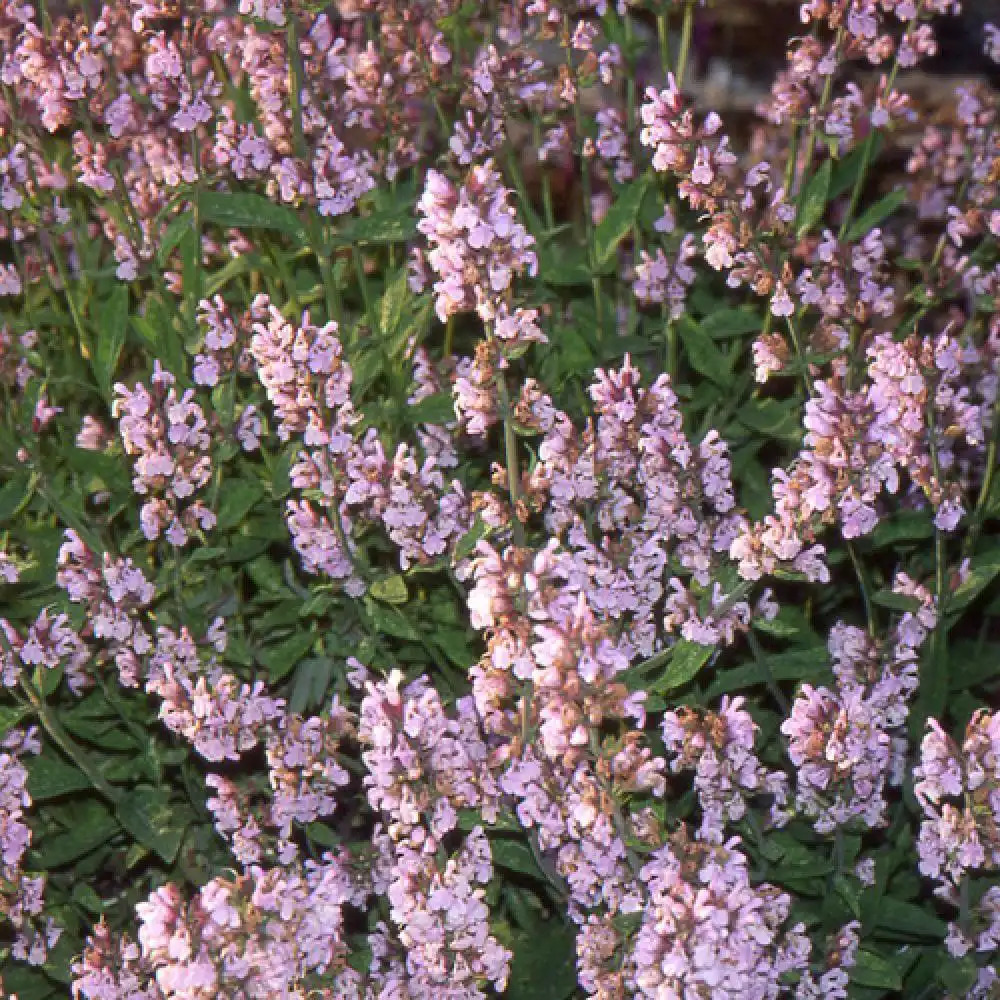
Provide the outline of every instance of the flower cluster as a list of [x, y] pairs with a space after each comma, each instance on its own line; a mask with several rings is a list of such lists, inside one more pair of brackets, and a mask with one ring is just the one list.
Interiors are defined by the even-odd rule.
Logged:
[[33, 802], [27, 790], [28, 775], [23, 759], [27, 755], [37, 755], [42, 748], [35, 730], [10, 729], [0, 742], [0, 914], [14, 936], [9, 948], [11, 956], [32, 965], [42, 965], [63, 931], [51, 916], [46, 916], [44, 904], [45, 877], [24, 872], [23, 861], [33, 838], [24, 815]]
[[980, 951], [995, 951], [1000, 933], [1000, 893], [993, 887], [984, 892], [970, 915], [966, 913], [969, 904], [960, 902], [967, 890], [971, 872], [1000, 869], [1000, 715], [981, 710], [969, 721], [961, 747], [945, 732], [935, 718], [928, 720], [928, 730], [921, 745], [920, 763], [915, 770], [915, 793], [925, 813], [917, 845], [920, 872], [936, 881], [938, 894], [963, 910], [962, 922], [951, 924], [947, 943], [952, 955], [961, 956], [974, 948]]
[[148, 389], [141, 381], [131, 390], [119, 382], [115, 386], [116, 396], [112, 411], [117, 418], [125, 453], [135, 458], [133, 486], [139, 496], [147, 497], [140, 510], [140, 521], [146, 538], [153, 541], [163, 535], [172, 546], [182, 547], [189, 543], [192, 531], [209, 531], [216, 523], [215, 515], [202, 499], [192, 499], [210, 483], [212, 476], [211, 435], [205, 414], [191, 389], [178, 396], [174, 376], [156, 362]]
[[833, 688], [804, 685], [781, 729], [789, 740], [788, 754], [796, 768], [796, 808], [811, 818], [820, 832], [827, 832], [856, 821], [867, 827], [876, 827], [885, 821], [887, 786], [901, 784], [905, 771], [906, 740], [900, 731], [909, 713], [908, 701], [918, 685], [917, 668], [918, 650], [938, 621], [935, 600], [928, 590], [900, 574], [894, 585], [894, 593], [916, 600], [916, 610], [904, 612], [887, 642], [880, 644], [862, 629], [839, 623], [832, 629], [828, 643], [836, 682]]
[[702, 820], [698, 832], [699, 838], [714, 843], [723, 843], [725, 824], [740, 820], [746, 813], [748, 800], [756, 795], [769, 794], [774, 798], [773, 818], [780, 825], [785, 818], [780, 809], [787, 800], [787, 777], [781, 772], [768, 772], [761, 764], [754, 750], [756, 727], [750, 714], [744, 709], [744, 698], [724, 698], [717, 713], [686, 709], [665, 712], [662, 724], [663, 735], [671, 770], [676, 773], [686, 770], [694, 771], [694, 784], [702, 814]]
[[[948, 679], [940, 646], [984, 610], [979, 644], [990, 644], [997, 556], [985, 542], [995, 519], [1000, 373], [1000, 167], [996, 94], [984, 83], [963, 86], [932, 116], [904, 72], [937, 52], [937, 17], [959, 11], [957, 0], [800, 0], [798, 36], [747, 129], [701, 107], [710, 23], [694, 0], [648, 5], [581, 0], [472, 5], [456, 0], [341, 0], [328, 11], [283, 0], [117, 0], [60, 15], [22, 0], [0, 0], [0, 294], [14, 309], [0, 332], [0, 586], [0, 936], [24, 983], [70, 982], [74, 1000], [439, 1000], [481, 1000], [504, 993], [537, 927], [574, 953], [581, 997], [845, 1000], [864, 936], [867, 981], [888, 940], [918, 941], [923, 960], [898, 966], [904, 993], [996, 995], [1000, 916], [1000, 714], [979, 707], [996, 672]], [[89, 807], [114, 833], [47, 880], [26, 867], [56, 857]], [[793, 862], [831, 849], [833, 897], [818, 906]], [[906, 837], [912, 731], [932, 713], [915, 773], [920, 835]], [[934, 968], [932, 910], [957, 911], [939, 946], [964, 962], [943, 973]], [[155, 791], [178, 846], [172, 859], [139, 811]], [[101, 867], [121, 893], [98, 903], [76, 877]], [[876, 163], [886, 145], [903, 165], [895, 189]], [[914, 894], [910, 867], [935, 884], [936, 898]], [[972, 685], [953, 706], [940, 704], [949, 682]], [[46, 763], [73, 778], [44, 793]], [[944, 726], [973, 712], [960, 744]], [[85, 940], [81, 913], [104, 915]]]
[[[459, 312], [475, 310], [485, 322], [495, 322], [498, 337], [523, 341], [543, 339], [531, 316], [520, 311], [508, 316], [502, 311], [501, 304], [515, 277], [524, 273], [534, 276], [537, 272], [537, 254], [531, 249], [535, 240], [519, 221], [508, 203], [508, 194], [492, 161], [470, 168], [463, 183], [457, 187], [444, 175], [434, 170], [428, 171], [425, 187], [417, 206], [421, 217], [417, 227], [431, 246], [426, 260], [438, 278], [434, 285], [436, 313], [443, 322]], [[501, 333], [506, 324], [510, 332]]]
[[95, 555], [73, 529], [67, 529], [64, 542], [58, 553], [56, 580], [71, 602], [86, 605], [89, 619], [89, 637], [103, 641], [106, 650], [98, 654], [98, 663], [106, 657], [114, 662], [120, 683], [128, 687], [137, 687], [145, 672], [141, 659], [152, 650], [152, 643], [142, 614], [155, 598], [155, 589], [142, 571], [128, 558], [115, 559], [105, 552], [99, 568]]

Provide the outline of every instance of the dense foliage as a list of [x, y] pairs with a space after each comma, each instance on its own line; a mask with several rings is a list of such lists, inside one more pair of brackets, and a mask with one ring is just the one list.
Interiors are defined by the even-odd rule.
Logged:
[[[686, 93], [696, 2], [369, 0], [326, 7], [303, 0], [124, 0], [59, 10], [0, 0], [0, 944], [4, 993], [21, 999], [384, 998], [983, 998], [1000, 996], [1000, 711], [998, 480], [1000, 154], [996, 92], [972, 80], [933, 108], [906, 94], [913, 67], [936, 51], [934, 24], [959, 11], [955, 0], [809, 0], [768, 98], [742, 133]], [[988, 25], [985, 52], [1000, 55], [1000, 32]]]

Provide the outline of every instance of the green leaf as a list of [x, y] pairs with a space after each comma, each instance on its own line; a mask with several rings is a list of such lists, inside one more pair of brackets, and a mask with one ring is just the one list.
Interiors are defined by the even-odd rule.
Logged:
[[907, 192], [902, 189], [897, 189], [876, 202], [853, 223], [843, 241], [846, 245], [857, 241], [865, 236], [890, 216], [906, 202], [908, 197]]
[[545, 873], [541, 870], [528, 844], [521, 839], [509, 837], [499, 837], [490, 841], [491, 856], [493, 864], [517, 873], [542, 881], [546, 879]]
[[406, 617], [394, 608], [379, 604], [370, 598], [366, 596], [365, 605], [370, 620], [377, 630], [397, 638], [409, 640], [416, 640], [420, 637]]
[[[829, 652], [824, 644], [773, 654], [765, 653], [766, 665], [775, 680], [793, 680], [820, 684], [832, 677], [829, 661]], [[756, 663], [723, 669], [704, 695], [708, 700], [733, 691], [739, 691], [768, 681], [765, 669]]]
[[891, 896], [884, 896], [879, 900], [876, 921], [876, 928], [883, 931], [889, 931], [907, 938], [928, 938], [941, 939], [946, 935], [947, 927], [943, 921], [923, 907]]
[[762, 319], [756, 312], [745, 309], [730, 309], [726, 308], [712, 313], [701, 320], [699, 324], [699, 329], [703, 335], [716, 340], [727, 339], [758, 332], [762, 329]]
[[113, 379], [126, 339], [126, 332], [129, 320], [129, 285], [120, 282], [115, 288], [109, 299], [101, 305], [95, 324], [97, 331], [96, 343], [90, 359], [96, 380], [106, 400], [111, 400]]
[[34, 801], [44, 801], [75, 792], [91, 789], [91, 781], [78, 768], [53, 757], [44, 755], [31, 759], [27, 765], [28, 781], [28, 791]]
[[961, 959], [946, 959], [940, 962], [937, 973], [937, 980], [948, 992], [951, 998], [958, 998], [965, 997], [975, 984], [978, 976], [978, 969], [975, 959], [971, 956], [967, 956]]
[[241, 479], [225, 480], [221, 493], [222, 493], [217, 515], [217, 527], [221, 530], [227, 530], [236, 527], [265, 494], [266, 490], [260, 480]]
[[132, 790], [117, 806], [118, 818], [122, 826], [144, 846], [156, 853], [165, 863], [172, 864], [176, 857], [190, 819], [176, 802], [171, 803], [168, 790], [148, 787]]
[[28, 707], [0, 705], [0, 738], [4, 735], [30, 713]]
[[207, 297], [212, 297], [233, 279], [247, 273], [257, 273], [266, 276], [273, 268], [273, 262], [266, 260], [258, 252], [251, 252], [232, 259], [217, 271], [207, 274], [204, 284], [204, 292]]
[[926, 510], [896, 510], [890, 519], [881, 521], [869, 537], [872, 545], [876, 547], [895, 546], [898, 542], [920, 540], [931, 537], [935, 532], [930, 512]]
[[278, 645], [263, 651], [259, 654], [259, 660], [267, 668], [271, 681], [278, 681], [287, 675], [296, 665], [315, 642], [315, 636], [310, 632], [296, 634]]
[[778, 616], [770, 620], [762, 617], [754, 620], [753, 625], [756, 630], [780, 638], [792, 640], [807, 638], [815, 641], [816, 637], [807, 617], [800, 608], [788, 605], [784, 605], [780, 610]]
[[11, 520], [25, 509], [31, 499], [37, 482], [37, 475], [25, 470], [15, 474], [0, 490], [0, 522]]
[[839, 161], [833, 176], [828, 197], [830, 201], [838, 197], [854, 186], [864, 164], [875, 162], [880, 152], [884, 142], [882, 134], [875, 134], [870, 149], [867, 142], [859, 144], [845, 157]]
[[416, 221], [406, 206], [375, 212], [368, 216], [349, 220], [334, 237], [332, 241], [335, 246], [349, 246], [353, 244], [373, 244], [407, 242], [416, 235]]
[[406, 419], [411, 424], [425, 423], [429, 424], [444, 425], [456, 420], [454, 398], [450, 392], [445, 391], [433, 394], [408, 407], [406, 413]]
[[884, 958], [870, 951], [863, 949], [858, 952], [855, 964], [849, 971], [850, 981], [860, 986], [879, 989], [896, 990], [902, 990], [902, 981], [898, 970]]
[[431, 642], [455, 665], [463, 669], [467, 669], [469, 665], [476, 661], [477, 655], [472, 648], [468, 631], [452, 628], [436, 627], [429, 637]]
[[[48, 1000], [55, 995], [56, 987], [46, 976], [41, 969], [14, 962], [5, 962], [3, 968], [3, 986], [10, 997], [15, 997], [19, 1000]], [[64, 989], [61, 994], [66, 995]]]
[[507, 1000], [565, 1000], [575, 993], [577, 982], [575, 955], [575, 931], [569, 926], [555, 918], [545, 921], [536, 918], [512, 940], [513, 955], [508, 988], [504, 995]]
[[68, 819], [66, 832], [44, 837], [36, 853], [34, 866], [40, 869], [57, 868], [81, 858], [100, 847], [106, 846], [111, 838], [121, 831], [120, 825], [101, 803], [91, 800], [81, 800]]
[[873, 602], [879, 606], [892, 610], [903, 612], [917, 612], [922, 606], [920, 600], [916, 597], [894, 592], [886, 587], [876, 592], [872, 598]]
[[289, 711], [302, 714], [311, 706], [320, 706], [324, 700], [334, 672], [334, 660], [328, 656], [314, 656], [302, 660], [296, 668], [293, 685], [289, 698]]
[[946, 608], [949, 615], [968, 607], [992, 582], [1000, 572], [1000, 544], [996, 542], [973, 557], [967, 578], [962, 582], [947, 601]]
[[584, 249], [579, 247], [549, 246], [539, 250], [539, 278], [546, 284], [553, 287], [565, 287], [588, 286], [591, 282], [591, 274]]
[[198, 205], [202, 221], [213, 223], [223, 228], [246, 229], [263, 229], [279, 232], [293, 237], [300, 241], [305, 241], [303, 226], [297, 214], [290, 208], [277, 204], [267, 197], [249, 192], [202, 192], [199, 197]]
[[412, 304], [415, 297], [409, 288], [407, 271], [403, 267], [391, 279], [386, 282], [385, 290], [378, 305], [377, 314], [380, 334], [385, 338], [393, 337], [403, 323], [407, 310], [407, 306]]
[[708, 661], [716, 647], [680, 639], [673, 648], [670, 659], [663, 674], [653, 681], [651, 690], [661, 694], [677, 689], [691, 681]]
[[611, 268], [620, 243], [636, 222], [641, 204], [649, 185], [650, 178], [648, 173], [625, 186], [620, 194], [594, 232], [593, 264], [597, 273], [604, 273]]
[[829, 197], [834, 162], [828, 159], [823, 163], [810, 180], [802, 193], [796, 220], [796, 234], [800, 239], [814, 227], [823, 217]]
[[394, 605], [405, 604], [409, 598], [406, 582], [401, 575], [395, 574], [383, 579], [373, 582], [369, 588], [369, 592], [373, 598]]
[[677, 324], [684, 350], [684, 356], [693, 369], [721, 387], [727, 387], [732, 381], [729, 361], [709, 337], [704, 335], [701, 329], [691, 321], [681, 320]]
[[172, 252], [179, 244], [185, 233], [194, 227], [193, 213], [189, 210], [180, 214], [170, 221], [161, 236], [156, 256], [156, 261], [161, 268], [166, 265]]
[[797, 444], [802, 437], [801, 415], [795, 402], [781, 402], [767, 397], [750, 401], [736, 411], [735, 418], [749, 429], [769, 439], [779, 439]]

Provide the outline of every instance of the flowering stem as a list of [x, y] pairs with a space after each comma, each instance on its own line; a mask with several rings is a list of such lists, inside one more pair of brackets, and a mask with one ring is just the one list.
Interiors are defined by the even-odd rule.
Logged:
[[[863, 148], [861, 161], [852, 191], [848, 207], [838, 234], [838, 240], [843, 241], [850, 227], [859, 202], [866, 181], [878, 131], [875, 127], [870, 126]], [[885, 85], [884, 91], [887, 97], [891, 92], [900, 67], [898, 50]], [[915, 15], [908, 23], [904, 33], [908, 35], [917, 24], [918, 16]], [[919, 15], [919, 3], [917, 9]]]
[[[834, 73], [830, 73], [826, 75], [819, 105], [816, 109], [811, 121], [806, 139], [799, 185], [799, 189], [805, 186], [811, 166], [816, 143], [817, 129], [820, 117], [825, 110], [831, 96]], [[846, 29], [842, 26], [838, 28], [834, 44], [834, 49], [838, 56], [842, 45]]]

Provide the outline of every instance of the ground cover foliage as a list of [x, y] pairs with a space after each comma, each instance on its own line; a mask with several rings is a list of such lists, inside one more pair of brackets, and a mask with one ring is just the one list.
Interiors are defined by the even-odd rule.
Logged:
[[[109, 1000], [224, 998], [980, 998], [1000, 996], [1000, 774], [997, 415], [1000, 369], [996, 93], [972, 79], [940, 108], [907, 97], [908, 74], [936, 49], [934, 26], [959, 11], [952, 0], [811, 0], [752, 129], [731, 136], [722, 117], [685, 96], [696, 3], [368, 1], [334, 6], [277, 0], [138, 2], [58, 9], [0, 0], [0, 942], [4, 996]], [[656, 79], [641, 83], [635, 67], [652, 52]], [[1000, 33], [987, 25], [983, 51], [998, 56]]]

